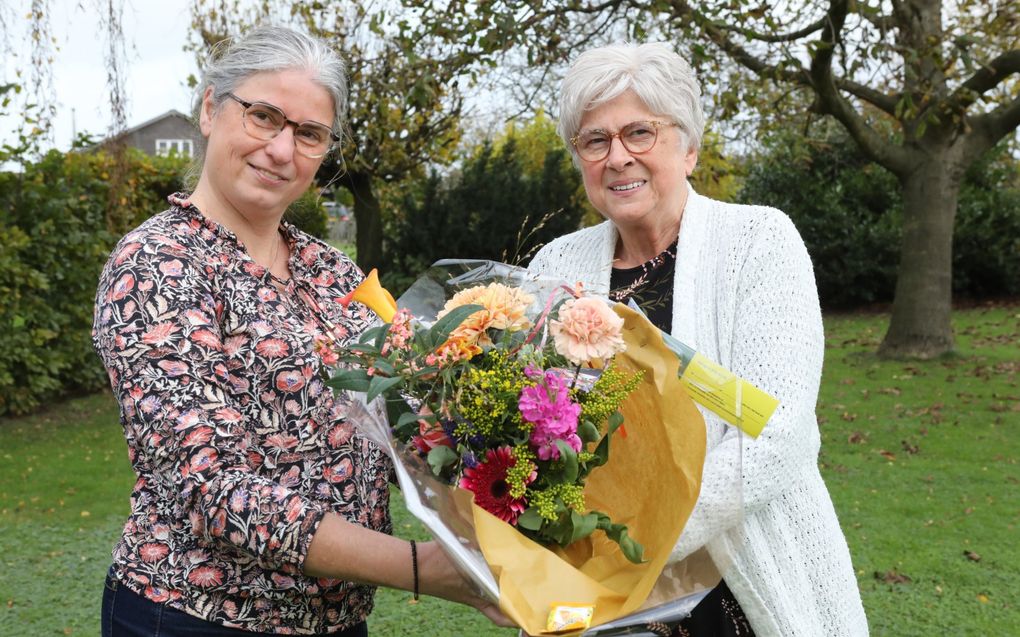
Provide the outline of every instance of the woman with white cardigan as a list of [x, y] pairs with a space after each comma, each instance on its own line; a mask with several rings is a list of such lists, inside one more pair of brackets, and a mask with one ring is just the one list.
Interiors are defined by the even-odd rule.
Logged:
[[[562, 85], [559, 130], [582, 173], [588, 199], [608, 221], [554, 240], [537, 254], [529, 269], [578, 282], [617, 301], [638, 303], [654, 324], [781, 400], [778, 408], [759, 438], [743, 445], [741, 506], [733, 507], [731, 459], [741, 444], [739, 432], [705, 410], [708, 442], [701, 495], [670, 559], [676, 563], [703, 547], [724, 568], [723, 579], [680, 625], [672, 628], [672, 635], [866, 636], [868, 629], [847, 545], [817, 465], [820, 438], [815, 413], [823, 356], [822, 322], [810, 258], [794, 225], [784, 213], [773, 208], [728, 204], [697, 195], [686, 180], [695, 168], [704, 125], [699, 86], [689, 65], [666, 44], [610, 45], [582, 53], [571, 66]], [[666, 498], [670, 485], [657, 485]]]

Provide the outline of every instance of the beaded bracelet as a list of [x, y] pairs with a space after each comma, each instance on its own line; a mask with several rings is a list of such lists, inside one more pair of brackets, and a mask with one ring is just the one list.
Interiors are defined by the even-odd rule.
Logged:
[[410, 544], [412, 560], [413, 580], [413, 601], [417, 602], [419, 599], [419, 583], [418, 566], [416, 542], [414, 540], [410, 540]]

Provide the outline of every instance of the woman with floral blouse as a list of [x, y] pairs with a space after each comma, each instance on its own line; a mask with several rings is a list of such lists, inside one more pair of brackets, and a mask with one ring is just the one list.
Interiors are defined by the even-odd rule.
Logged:
[[425, 593], [473, 605], [499, 624], [510, 625], [497, 609], [473, 591], [434, 542], [415, 545], [390, 536], [387, 457], [344, 419], [345, 408], [323, 384], [315, 345], [325, 340], [343, 344], [373, 319], [366, 308], [353, 303], [348, 311], [338, 301], [364, 277], [350, 258], [281, 220], [285, 209], [308, 189], [323, 158], [338, 143], [348, 97], [343, 62], [324, 42], [284, 28], [262, 27], [215, 50], [207, 62], [196, 105], [200, 127], [208, 145], [195, 192], [170, 196], [170, 206], [121, 239], [102, 274], [97, 294], [93, 338], [120, 406], [130, 460], [137, 476], [128, 517], [103, 594], [102, 635], [228, 635], [258, 633], [364, 635], [376, 584]]

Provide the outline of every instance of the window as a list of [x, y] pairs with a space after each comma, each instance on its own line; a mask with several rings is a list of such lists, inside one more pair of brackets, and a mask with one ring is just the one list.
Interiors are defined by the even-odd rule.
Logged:
[[188, 157], [192, 156], [193, 150], [193, 142], [189, 139], [156, 139], [156, 155], [165, 156], [174, 153], [179, 155]]

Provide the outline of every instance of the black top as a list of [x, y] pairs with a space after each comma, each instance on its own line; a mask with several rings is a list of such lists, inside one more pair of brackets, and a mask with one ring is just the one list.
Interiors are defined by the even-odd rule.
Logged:
[[653, 324], [661, 330], [669, 332], [671, 328], [673, 309], [673, 283], [676, 259], [677, 241], [675, 240], [666, 250], [646, 262], [631, 268], [613, 268], [611, 276], [609, 296], [611, 300], [623, 303], [633, 300], [641, 309]]

